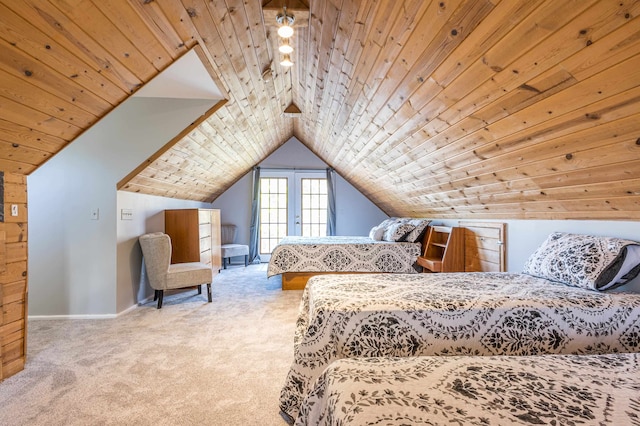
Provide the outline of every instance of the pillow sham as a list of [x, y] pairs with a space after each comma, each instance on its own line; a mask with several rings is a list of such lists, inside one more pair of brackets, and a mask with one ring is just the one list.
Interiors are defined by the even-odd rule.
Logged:
[[567, 285], [597, 290], [608, 290], [624, 284], [637, 276], [640, 271], [640, 243], [634, 241], [608, 237], [601, 237], [560, 232], [553, 232], [529, 258], [524, 266], [523, 273], [563, 283]]
[[408, 223], [415, 225], [415, 228], [405, 237], [405, 241], [410, 242], [421, 242], [426, 232], [428, 226], [431, 221], [427, 219], [411, 219]]
[[383, 240], [391, 242], [400, 242], [405, 241], [406, 236], [416, 227], [415, 226], [401, 219], [387, 227], [384, 233]]

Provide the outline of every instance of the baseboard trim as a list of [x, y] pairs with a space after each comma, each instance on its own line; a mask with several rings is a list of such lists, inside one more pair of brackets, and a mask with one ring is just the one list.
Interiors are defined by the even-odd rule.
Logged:
[[150, 296], [145, 299], [116, 314], [102, 314], [98, 315], [94, 314], [80, 315], [29, 315], [27, 320], [59, 320], [63, 319], [68, 320], [99, 319], [113, 319], [130, 312], [136, 309], [140, 306], [153, 300], [153, 296]]
[[112, 319], [118, 316], [117, 314], [103, 314], [99, 315], [91, 314], [85, 315], [29, 315], [27, 320], [56, 320], [69, 319], [73, 320], [90, 319]]

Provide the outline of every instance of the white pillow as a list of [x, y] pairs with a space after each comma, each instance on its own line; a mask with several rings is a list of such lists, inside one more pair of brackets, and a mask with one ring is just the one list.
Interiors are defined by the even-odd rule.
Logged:
[[376, 241], [381, 241], [384, 234], [385, 230], [384, 228], [378, 225], [379, 226], [374, 226], [371, 230], [369, 234], [369, 238]]

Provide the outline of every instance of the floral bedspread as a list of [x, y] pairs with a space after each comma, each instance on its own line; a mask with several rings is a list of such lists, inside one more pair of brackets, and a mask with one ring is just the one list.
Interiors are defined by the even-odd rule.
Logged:
[[421, 243], [376, 241], [366, 237], [340, 236], [328, 237], [285, 237], [273, 250], [267, 271], [268, 277], [287, 272], [362, 272], [415, 273], [420, 270], [416, 263], [416, 259], [420, 255]]
[[312, 391], [303, 403], [296, 425], [300, 426], [323, 425], [416, 425], [530, 425], [534, 424], [561, 425], [640, 425], [640, 353], [604, 355], [547, 355], [536, 357], [430, 357], [345, 359], [334, 362], [323, 372]]
[[528, 275], [508, 273], [450, 273], [446, 274], [374, 274], [330, 275], [311, 277], [303, 294], [294, 340], [294, 360], [281, 393], [280, 406], [283, 412], [295, 420], [301, 403], [322, 371], [333, 361], [342, 358], [390, 356], [397, 357], [411, 357], [425, 355], [511, 355], [566, 354], [592, 354], [640, 351], [640, 294], [605, 293], [568, 286]]

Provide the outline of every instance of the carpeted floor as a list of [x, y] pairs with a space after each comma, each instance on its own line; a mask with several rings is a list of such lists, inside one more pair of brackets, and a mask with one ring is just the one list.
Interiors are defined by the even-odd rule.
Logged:
[[266, 264], [248, 266], [232, 266], [215, 278], [213, 288], [213, 304], [206, 303], [205, 290], [201, 296], [194, 290], [166, 295], [163, 309], [157, 310], [153, 301], [115, 319], [30, 321], [28, 325], [28, 358], [25, 370], [0, 383], [0, 425], [286, 425], [279, 413], [278, 397], [293, 356], [293, 335], [301, 291], [280, 291], [280, 278], [266, 279]]

